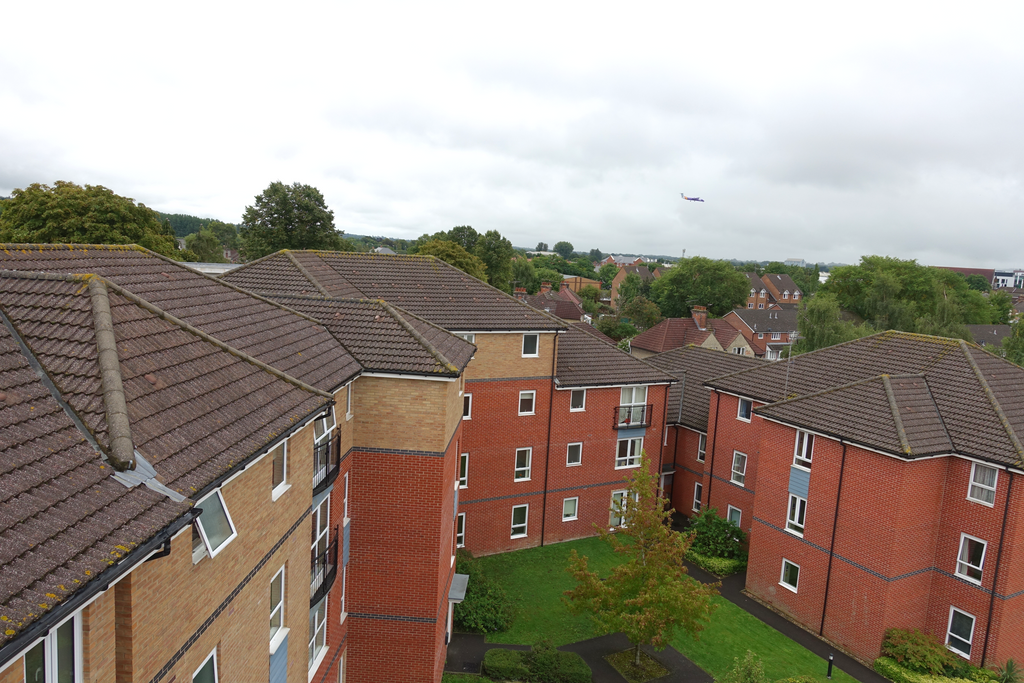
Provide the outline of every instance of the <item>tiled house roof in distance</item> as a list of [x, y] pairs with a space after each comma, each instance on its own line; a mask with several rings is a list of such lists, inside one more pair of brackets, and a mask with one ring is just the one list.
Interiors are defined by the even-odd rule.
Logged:
[[801, 291], [789, 274], [766, 274], [762, 278], [762, 282], [768, 285], [768, 287], [778, 301], [782, 302], [781, 293], [788, 291], [790, 296], [787, 301], [792, 299], [794, 293]]
[[[704, 330], [699, 329], [692, 318], [666, 318], [653, 327], [632, 338], [630, 346], [658, 353], [690, 344], [701, 345], [715, 332], [710, 325]], [[735, 330], [731, 336], [735, 337]]]
[[295, 294], [299, 275], [305, 277], [315, 289], [334, 297], [350, 297], [383, 300], [452, 331], [558, 331], [566, 325], [552, 316], [531, 307], [450, 265], [432, 256], [371, 254], [348, 252], [284, 251], [269, 256], [224, 274], [222, 280], [262, 294]]
[[54, 273], [90, 273], [102, 276], [223, 342], [308, 384], [330, 392], [359, 374], [359, 365], [320, 324], [248, 292], [199, 272], [138, 246], [0, 244], [0, 269]]
[[688, 345], [646, 358], [647, 362], [679, 378], [681, 381], [670, 388], [668, 404], [668, 424], [678, 424], [706, 433], [708, 426], [709, 402], [710, 392], [702, 383], [713, 377], [746, 369], [763, 366], [764, 362], [751, 357], [724, 353], [717, 350]]
[[523, 300], [528, 304], [536, 309], [545, 311], [561, 319], [572, 321], [579, 321], [583, 314], [582, 308], [576, 303], [570, 299], [550, 291], [533, 295], [526, 295]]
[[305, 297], [280, 295], [272, 297], [279, 303], [318, 320], [336, 337], [367, 371], [436, 375], [456, 377], [465, 369], [475, 350], [474, 345], [422, 319], [379, 301], [330, 299], [323, 297]]
[[726, 317], [735, 315], [755, 333], [778, 332], [797, 332], [797, 325], [798, 313], [795, 307], [784, 309], [752, 309], [738, 308], [729, 312]]
[[578, 323], [574, 323], [574, 327], [609, 344], [616, 344], [615, 340], [605, 334], [592, 325], [584, 322], [580, 322]]
[[1020, 435], [1024, 433], [1024, 370], [969, 343], [959, 340], [889, 331], [793, 357], [785, 362], [774, 363], [708, 380], [707, 386], [767, 403], [813, 394], [880, 375], [920, 374], [924, 376], [956, 452], [1006, 464], [1019, 464], [1024, 456]]
[[560, 387], [576, 387], [636, 384], [671, 383], [677, 380], [672, 375], [630, 355], [582, 330], [583, 324], [569, 326], [567, 333], [561, 336], [558, 343], [556, 381]]

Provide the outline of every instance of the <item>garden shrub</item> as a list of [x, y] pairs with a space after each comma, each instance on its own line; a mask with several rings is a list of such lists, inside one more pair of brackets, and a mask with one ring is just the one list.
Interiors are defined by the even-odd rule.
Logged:
[[961, 660], [941, 643], [935, 636], [916, 629], [908, 629], [890, 628], [885, 633], [882, 645], [882, 654], [893, 659], [901, 666], [912, 671], [941, 676], [959, 668]]
[[803, 675], [802, 676], [788, 677], [777, 681], [774, 683], [817, 683], [818, 679], [813, 676]]
[[725, 676], [716, 679], [716, 683], [769, 683], [763, 669], [763, 665], [759, 657], [751, 651], [748, 650], [743, 660], [735, 657], [733, 667]]
[[890, 657], [883, 656], [875, 660], [873, 668], [877, 672], [895, 683], [949, 683], [961, 680], [969, 680], [978, 683], [990, 683], [994, 680], [994, 674], [988, 670], [975, 667], [963, 660], [956, 667], [946, 671], [942, 674], [931, 674], [914, 671], [903, 666]]
[[695, 552], [691, 549], [685, 555], [686, 559], [690, 561], [712, 574], [719, 576], [725, 576], [745, 569], [747, 565], [747, 558], [723, 558], [706, 556]]
[[568, 652], [563, 652], [556, 649], [546, 640], [534, 645], [530, 651], [499, 649], [488, 650], [485, 654], [483, 670], [486, 675], [494, 679], [503, 680], [528, 681], [539, 683], [590, 683], [592, 679], [592, 671], [579, 654]]
[[522, 651], [497, 648], [486, 651], [483, 664], [483, 672], [490, 677], [501, 680], [507, 680], [528, 681], [530, 676], [530, 670], [525, 661], [527, 653]]
[[691, 551], [703, 556], [730, 559], [745, 559], [742, 546], [746, 537], [745, 533], [729, 520], [718, 516], [716, 508], [710, 507], [704, 509], [691, 520], [689, 530], [695, 533]]
[[456, 628], [469, 631], [486, 633], [506, 630], [512, 623], [515, 613], [512, 599], [501, 585], [488, 577], [483, 571], [478, 561], [467, 551], [460, 548], [457, 552], [456, 572], [469, 575], [469, 579], [465, 599], [454, 607], [453, 616]]

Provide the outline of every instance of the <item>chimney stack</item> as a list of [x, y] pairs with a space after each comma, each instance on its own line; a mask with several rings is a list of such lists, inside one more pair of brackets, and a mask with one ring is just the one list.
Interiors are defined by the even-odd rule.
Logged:
[[542, 281], [540, 289], [540, 293], [544, 293], [552, 291], [552, 283], [548, 281]]
[[526, 297], [526, 288], [522, 287], [516, 287], [514, 290], [514, 294], [517, 299], [522, 300]]
[[705, 306], [698, 306], [696, 305], [692, 307], [692, 316], [699, 330], [705, 330], [707, 321], [707, 310]]

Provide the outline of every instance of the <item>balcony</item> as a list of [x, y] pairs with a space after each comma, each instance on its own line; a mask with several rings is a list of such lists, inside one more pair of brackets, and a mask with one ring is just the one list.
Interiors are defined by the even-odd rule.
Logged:
[[653, 404], [639, 405], [619, 406], [614, 409], [614, 430], [649, 427], [651, 423], [651, 418], [653, 411]]
[[335, 434], [330, 438], [315, 446], [313, 454], [314, 459], [313, 482], [313, 495], [315, 496], [327, 489], [337, 477], [339, 472], [340, 450], [340, 434]]
[[331, 541], [321, 553], [315, 547], [311, 552], [310, 589], [310, 607], [315, 606], [328, 593], [334, 582], [337, 574], [338, 533], [336, 527]]

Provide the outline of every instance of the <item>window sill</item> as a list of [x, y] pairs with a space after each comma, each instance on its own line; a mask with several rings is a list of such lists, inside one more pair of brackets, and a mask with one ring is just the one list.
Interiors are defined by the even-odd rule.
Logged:
[[524, 478], [514, 478], [514, 482], [527, 482], [531, 480], [529, 476]]
[[471, 416], [465, 416], [465, 414], [462, 418], [462, 420], [471, 420]]
[[539, 354], [524, 354], [523, 353], [522, 358], [539, 358]]
[[617, 470], [624, 469], [629, 469], [638, 468], [641, 466], [640, 463], [635, 463], [637, 464], [617, 465], [613, 468]]
[[291, 484], [283, 484], [272, 490], [272, 501], [276, 501], [285, 493], [291, 488]]
[[957, 572], [955, 573], [955, 577], [969, 583], [973, 585], [979, 586], [983, 585], [981, 581]]
[[517, 416], [532, 416], [536, 414], [535, 412], [521, 412], [517, 414], [519, 415]]
[[749, 418], [744, 418], [737, 416], [737, 421], [739, 421], [747, 423], [751, 423], [751, 419]]
[[790, 534], [799, 538], [803, 538], [804, 537], [804, 533], [800, 531], [798, 531], [788, 528], [787, 528], [783, 530], [785, 531], [785, 532]]
[[577, 521], [579, 517], [575, 516], [572, 516], [574, 517], [563, 517], [562, 520], [564, 522]]
[[316, 675], [322, 662], [326, 656], [328, 648], [325, 642], [325, 645], [315, 657], [313, 664], [309, 669], [308, 674], [308, 682], [312, 681]]
[[742, 487], [744, 487], [744, 480], [740, 480], [730, 479], [729, 483]]
[[528, 534], [524, 533], [522, 534], [514, 534], [510, 536], [511, 539], [515, 539], [526, 538]]
[[697, 457], [696, 460], [697, 462], [704, 463], [706, 462], [706, 457]]
[[811, 469], [810, 465], [807, 465], [795, 462], [791, 466], [798, 469], [810, 473]]
[[579, 408], [573, 409], [575, 408], [570, 408], [570, 412], [577, 413], [585, 412], [585, 408]]
[[269, 653], [272, 657], [276, 653], [279, 647], [284, 641], [290, 631], [290, 629], [286, 627], [281, 627], [271, 640], [269, 648]]
[[987, 507], [994, 508], [994, 502], [990, 503], [989, 502], [973, 498], [969, 496], [965, 499], [969, 502], [979, 504]]
[[779, 585], [794, 593], [794, 594], [798, 593], [797, 589], [789, 585], [779, 581]]
[[459, 487], [460, 491], [462, 489], [466, 489], [468, 488], [468, 484], [466, 484], [460, 483]]
[[573, 463], [566, 463], [566, 466], [569, 467], [581, 466], [583, 464], [580, 462], [575, 462]]
[[465, 543], [457, 543], [456, 547], [459, 548], [463, 548], [465, 547]]
[[455, 563], [456, 557], [457, 556], [453, 555], [451, 557], [451, 566], [453, 567]]

